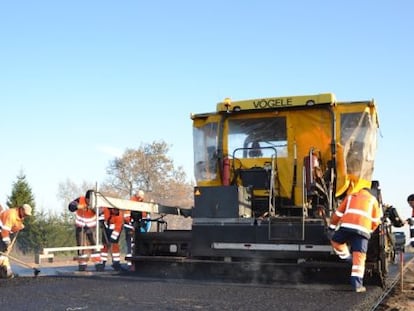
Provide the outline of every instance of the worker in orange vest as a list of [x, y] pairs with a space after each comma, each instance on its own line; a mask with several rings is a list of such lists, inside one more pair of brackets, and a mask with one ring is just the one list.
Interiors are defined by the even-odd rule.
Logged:
[[[331, 216], [329, 229], [331, 232], [331, 244], [336, 254], [342, 259], [352, 261], [351, 280], [351, 284], [355, 292], [365, 292], [366, 288], [363, 285], [363, 280], [365, 269], [366, 254], [368, 247], [368, 243], [372, 232], [376, 230], [380, 223], [383, 215], [382, 211], [376, 198], [371, 193], [369, 189], [365, 188], [354, 194], [349, 195], [343, 200], [338, 208]], [[347, 243], [351, 244], [352, 257], [351, 255]]]
[[[81, 196], [69, 203], [68, 210], [75, 213], [75, 228], [76, 240], [77, 246], [85, 246], [84, 236], [86, 235], [87, 241], [91, 247], [96, 244], [95, 236], [94, 235], [94, 231], [96, 228], [97, 219], [95, 210], [90, 206], [90, 198], [93, 193], [93, 190], [87, 190], [85, 196]], [[88, 257], [88, 252], [84, 250], [78, 250], [78, 257], [79, 271], [85, 271], [87, 267]], [[100, 258], [100, 252], [95, 249], [90, 256], [92, 261], [99, 264]]]
[[119, 240], [122, 229], [124, 223], [123, 219], [123, 215], [118, 208], [103, 207], [100, 213], [99, 220], [102, 226], [102, 241], [103, 247], [101, 251], [101, 261], [99, 265], [97, 265], [97, 271], [104, 271], [106, 263], [108, 259], [108, 252], [111, 252], [112, 256], [112, 266], [114, 270], [119, 271], [124, 270], [121, 265], [120, 260], [120, 249]]
[[[0, 245], [0, 252], [7, 254], [11, 250], [12, 242], [11, 236], [24, 229], [24, 220], [26, 216], [32, 216], [32, 207], [28, 204], [22, 204], [24, 205], [15, 208], [5, 209], [0, 213], [0, 232], [1, 236]], [[0, 278], [12, 278], [14, 275], [12, 271], [10, 263], [8, 257], [0, 253]]]

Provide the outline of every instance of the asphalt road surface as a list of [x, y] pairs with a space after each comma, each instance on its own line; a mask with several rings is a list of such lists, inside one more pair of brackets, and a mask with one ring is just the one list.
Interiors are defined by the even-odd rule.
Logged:
[[[246, 283], [214, 280], [202, 274], [192, 279], [171, 277], [163, 273], [156, 277], [127, 273], [119, 273], [109, 268], [104, 272], [96, 272], [92, 265], [87, 272], [79, 272], [72, 261], [45, 263], [38, 267], [41, 272], [35, 278], [34, 269], [13, 264], [13, 271], [20, 275], [12, 279], [0, 279], [0, 311], [28, 310], [32, 311], [61, 310], [97, 310], [101, 311], [136, 310], [254, 310], [299, 310], [304, 311], [325, 310], [333, 311], [350, 310], [361, 311], [371, 310], [383, 292], [380, 286], [366, 284], [368, 291], [364, 293], [353, 293], [348, 283], [349, 272], [341, 274], [336, 269], [330, 273], [322, 271], [314, 273], [315, 278], [304, 282], [302, 276], [293, 271], [281, 273], [278, 281], [267, 284], [255, 282]], [[399, 265], [390, 265], [390, 282], [399, 270]], [[414, 254], [406, 254], [407, 262]]]
[[0, 310], [4, 311], [13, 310], [28, 310], [32, 311], [41, 310], [97, 310], [101, 311], [110, 310], [256, 310], [299, 310], [303, 311], [310, 310], [370, 310], [370, 307], [381, 294], [381, 288], [376, 286], [368, 286], [368, 293], [358, 294], [350, 291], [350, 284], [318, 283], [307, 284], [290, 282], [282, 282], [278, 284], [255, 284], [220, 282], [208, 280], [193, 280], [153, 278], [146, 278], [133, 275], [121, 274], [111, 271], [101, 273], [95, 272], [88, 272], [84, 273], [76, 272], [76, 266], [66, 267], [41, 268], [40, 276], [34, 277], [30, 269], [24, 268], [23, 275], [10, 280], [0, 279]]

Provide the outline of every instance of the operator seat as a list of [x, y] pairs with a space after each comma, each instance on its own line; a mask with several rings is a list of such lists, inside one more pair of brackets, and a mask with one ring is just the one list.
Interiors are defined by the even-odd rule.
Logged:
[[255, 141], [252, 144], [251, 148], [253, 149], [249, 150], [249, 157], [251, 158], [262, 157], [263, 155], [259, 142]]

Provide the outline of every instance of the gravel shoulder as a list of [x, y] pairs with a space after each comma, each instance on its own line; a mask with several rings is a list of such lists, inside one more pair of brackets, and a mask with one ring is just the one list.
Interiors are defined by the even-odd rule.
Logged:
[[[391, 291], [387, 298], [376, 310], [379, 311], [410, 311], [414, 310], [414, 258], [409, 263], [408, 261], [406, 268], [403, 273], [403, 282], [401, 287], [401, 281], [397, 284], [395, 288]], [[408, 250], [412, 253], [413, 248]]]

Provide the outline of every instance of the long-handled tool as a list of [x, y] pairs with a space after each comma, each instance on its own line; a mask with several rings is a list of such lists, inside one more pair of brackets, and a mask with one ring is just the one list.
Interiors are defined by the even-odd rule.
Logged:
[[18, 232], [16, 232], [12, 240], [12, 241], [8, 247], [6, 253], [7, 255], [10, 254], [11, 250], [12, 252], [12, 248], [13, 248], [16, 241], [17, 240]]
[[36, 277], [40, 272], [40, 270], [33, 266], [13, 256], [9, 255], [9, 254], [4, 252], [0, 252], [0, 256], [1, 255], [8, 257], [10, 260], [14, 261], [22, 266], [27, 267], [33, 269], [34, 276]]

